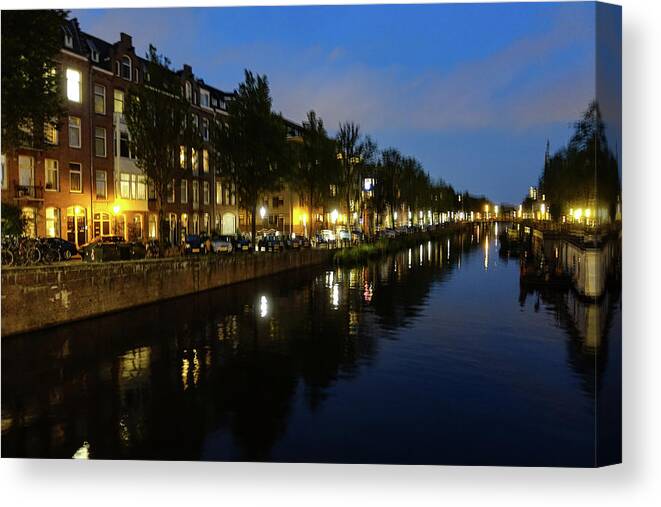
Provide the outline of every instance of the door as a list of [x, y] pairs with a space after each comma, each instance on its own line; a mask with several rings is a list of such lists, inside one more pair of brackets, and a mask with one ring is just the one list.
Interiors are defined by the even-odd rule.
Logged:
[[87, 230], [86, 221], [86, 210], [79, 207], [71, 207], [67, 209], [67, 240], [72, 243], [73, 243], [78, 247], [86, 243], [86, 234]]
[[236, 222], [235, 224], [236, 219], [234, 214], [230, 213], [225, 213], [222, 217], [221, 227], [223, 235], [234, 235], [236, 228]]

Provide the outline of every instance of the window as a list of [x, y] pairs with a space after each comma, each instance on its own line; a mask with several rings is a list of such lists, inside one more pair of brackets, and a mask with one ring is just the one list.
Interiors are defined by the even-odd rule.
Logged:
[[81, 119], [77, 117], [71, 116], [69, 118], [69, 146], [75, 148], [81, 148]]
[[167, 202], [170, 203], [174, 203], [175, 201], [175, 180], [173, 179], [167, 186]]
[[147, 185], [145, 176], [137, 174], [122, 172], [120, 175], [120, 194], [121, 198], [126, 199], [144, 200], [147, 199]]
[[192, 214], [192, 222], [193, 222], [192, 226], [192, 230], [193, 234], [199, 234], [199, 218], [197, 213]]
[[195, 131], [197, 132], [199, 128], [199, 118], [196, 114], [192, 114], [192, 125]]
[[181, 203], [184, 204], [188, 202], [188, 189], [187, 180], [181, 180]]
[[58, 131], [56, 127], [53, 123], [48, 122], [44, 124], [44, 139], [47, 144], [55, 146], [58, 145], [59, 139]]
[[185, 96], [186, 100], [191, 101], [192, 99], [192, 87], [190, 83], [186, 81], [185, 86]]
[[99, 157], [106, 157], [106, 129], [101, 127], [95, 127], [95, 155]]
[[72, 35], [69, 30], [65, 28], [64, 30], [65, 32], [64, 38], [65, 46], [68, 48], [73, 48], [73, 39]]
[[59, 164], [58, 160], [50, 159], [45, 159], [45, 189], [48, 191], [59, 191]]
[[114, 112], [123, 114], [124, 110], [124, 93], [122, 90], [116, 89], [114, 91]]
[[210, 202], [210, 191], [209, 182], [205, 181], [203, 183], [203, 203], [207, 206]]
[[231, 205], [236, 205], [236, 186], [233, 182], [232, 186], [231, 199]]
[[60, 210], [57, 208], [50, 207], [45, 209], [45, 213], [46, 237], [59, 237], [61, 229], [60, 222]]
[[203, 216], [203, 231], [208, 234], [210, 234], [210, 217], [209, 213], [204, 213]]
[[74, 192], [78, 193], [82, 192], [82, 168], [81, 164], [72, 162], [69, 163], [70, 181], [70, 192]]
[[210, 106], [210, 94], [209, 92], [205, 90], [201, 90], [200, 93], [200, 105], [203, 107], [209, 108]]
[[66, 73], [67, 87], [67, 98], [71, 101], [81, 103], [82, 92], [81, 73], [78, 71], [67, 67]]
[[7, 188], [6, 166], [6, 156], [5, 154], [1, 154], [0, 164], [1, 170], [1, 186], [2, 190]]
[[123, 171], [120, 175], [120, 197], [124, 199], [130, 199], [130, 193], [131, 181], [130, 174]]
[[130, 57], [125, 55], [121, 60], [120, 70], [120, 74], [122, 78], [130, 81], [131, 79], [132, 63]]
[[139, 81], [139, 69], [136, 67], [134, 70], [134, 79], [137, 84]]
[[130, 145], [129, 136], [128, 132], [121, 131], [120, 134], [120, 154], [119, 152], [120, 157], [130, 158]]
[[133, 192], [133, 198], [140, 200], [147, 200], [147, 189], [146, 180], [143, 175], [132, 174]]
[[107, 199], [107, 174], [105, 170], [95, 170], [96, 178], [96, 184], [95, 182], [96, 190], [96, 195], [97, 199]]
[[179, 159], [180, 161], [180, 167], [184, 169], [185, 169], [187, 164], [187, 159], [186, 161], [187, 156], [186, 147], [182, 145], [181, 147], [180, 145], [180, 155]]
[[215, 194], [216, 200], [216, 204], [220, 205], [221, 203], [222, 205], [222, 185], [220, 181], [217, 181], [216, 184], [215, 190], [216, 196]]
[[191, 155], [192, 169], [194, 174], [198, 174], [199, 168], [199, 162], [198, 151], [194, 148], [192, 148], [192, 157]]
[[154, 214], [150, 214], [148, 220], [148, 232], [149, 238], [154, 239], [157, 237], [157, 216]]
[[196, 206], [199, 204], [199, 182], [195, 179], [192, 183], [192, 197], [193, 205]]
[[110, 235], [111, 230], [110, 227], [110, 217], [109, 213], [95, 213], [93, 216], [93, 227], [94, 237]]
[[210, 172], [209, 171], [209, 155], [208, 150], [204, 149], [203, 152], [203, 171], [206, 173]]
[[207, 118], [203, 118], [202, 121], [202, 135], [204, 140], [208, 141], [209, 139], [209, 121]]
[[25, 222], [25, 226], [24, 231], [25, 235], [31, 238], [36, 238], [36, 234], [37, 230], [36, 225], [36, 217], [37, 213], [35, 208], [27, 207], [22, 208], [22, 216]]
[[103, 85], [95, 84], [94, 89], [94, 105], [95, 113], [102, 114], [106, 115], [106, 89]]

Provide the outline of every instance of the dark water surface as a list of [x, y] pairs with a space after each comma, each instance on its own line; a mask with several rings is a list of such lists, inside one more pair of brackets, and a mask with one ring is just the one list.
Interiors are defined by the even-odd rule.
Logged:
[[499, 257], [496, 230], [477, 227], [473, 232], [419, 246], [361, 268], [300, 271], [5, 340], [2, 344], [2, 456], [109, 458], [376, 463], [594, 466], [596, 429], [599, 461], [619, 459], [621, 388], [621, 312], [619, 291], [611, 291], [600, 303], [584, 304], [570, 292], [525, 293], [520, 290], [518, 260]]

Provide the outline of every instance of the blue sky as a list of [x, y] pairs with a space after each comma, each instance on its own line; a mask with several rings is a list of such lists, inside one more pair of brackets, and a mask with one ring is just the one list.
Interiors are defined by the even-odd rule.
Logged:
[[[325, 120], [328, 130], [334, 134], [340, 121], [353, 120], [383, 148], [393, 146], [419, 159], [432, 177], [441, 177], [459, 189], [489, 196], [496, 201], [518, 202], [540, 174], [547, 137], [553, 150], [567, 143], [572, 124], [595, 95], [595, 7], [593, 3], [472, 4], [363, 6], [74, 10], [83, 29], [114, 43], [121, 31], [131, 34], [138, 53], [144, 53], [151, 42], [179, 68], [186, 62], [207, 82], [226, 90], [234, 90], [245, 68], [269, 76], [275, 108], [292, 120], [301, 121], [312, 108]], [[598, 67], [606, 85], [598, 93], [611, 102], [607, 110], [610, 136], [620, 145], [618, 99], [621, 88], [619, 58], [619, 33], [614, 29], [603, 32], [610, 64]], [[614, 27], [619, 20], [608, 17]]]

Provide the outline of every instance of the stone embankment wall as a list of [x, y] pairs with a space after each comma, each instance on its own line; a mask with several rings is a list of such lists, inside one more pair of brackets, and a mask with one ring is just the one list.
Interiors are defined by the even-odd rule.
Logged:
[[216, 256], [186, 257], [91, 264], [80, 262], [34, 267], [3, 268], [1, 275], [1, 332], [3, 336], [39, 329], [163, 300], [196, 293], [273, 274], [329, 262], [330, 251], [306, 249], [299, 251], [270, 254], [240, 254], [228, 256]]

